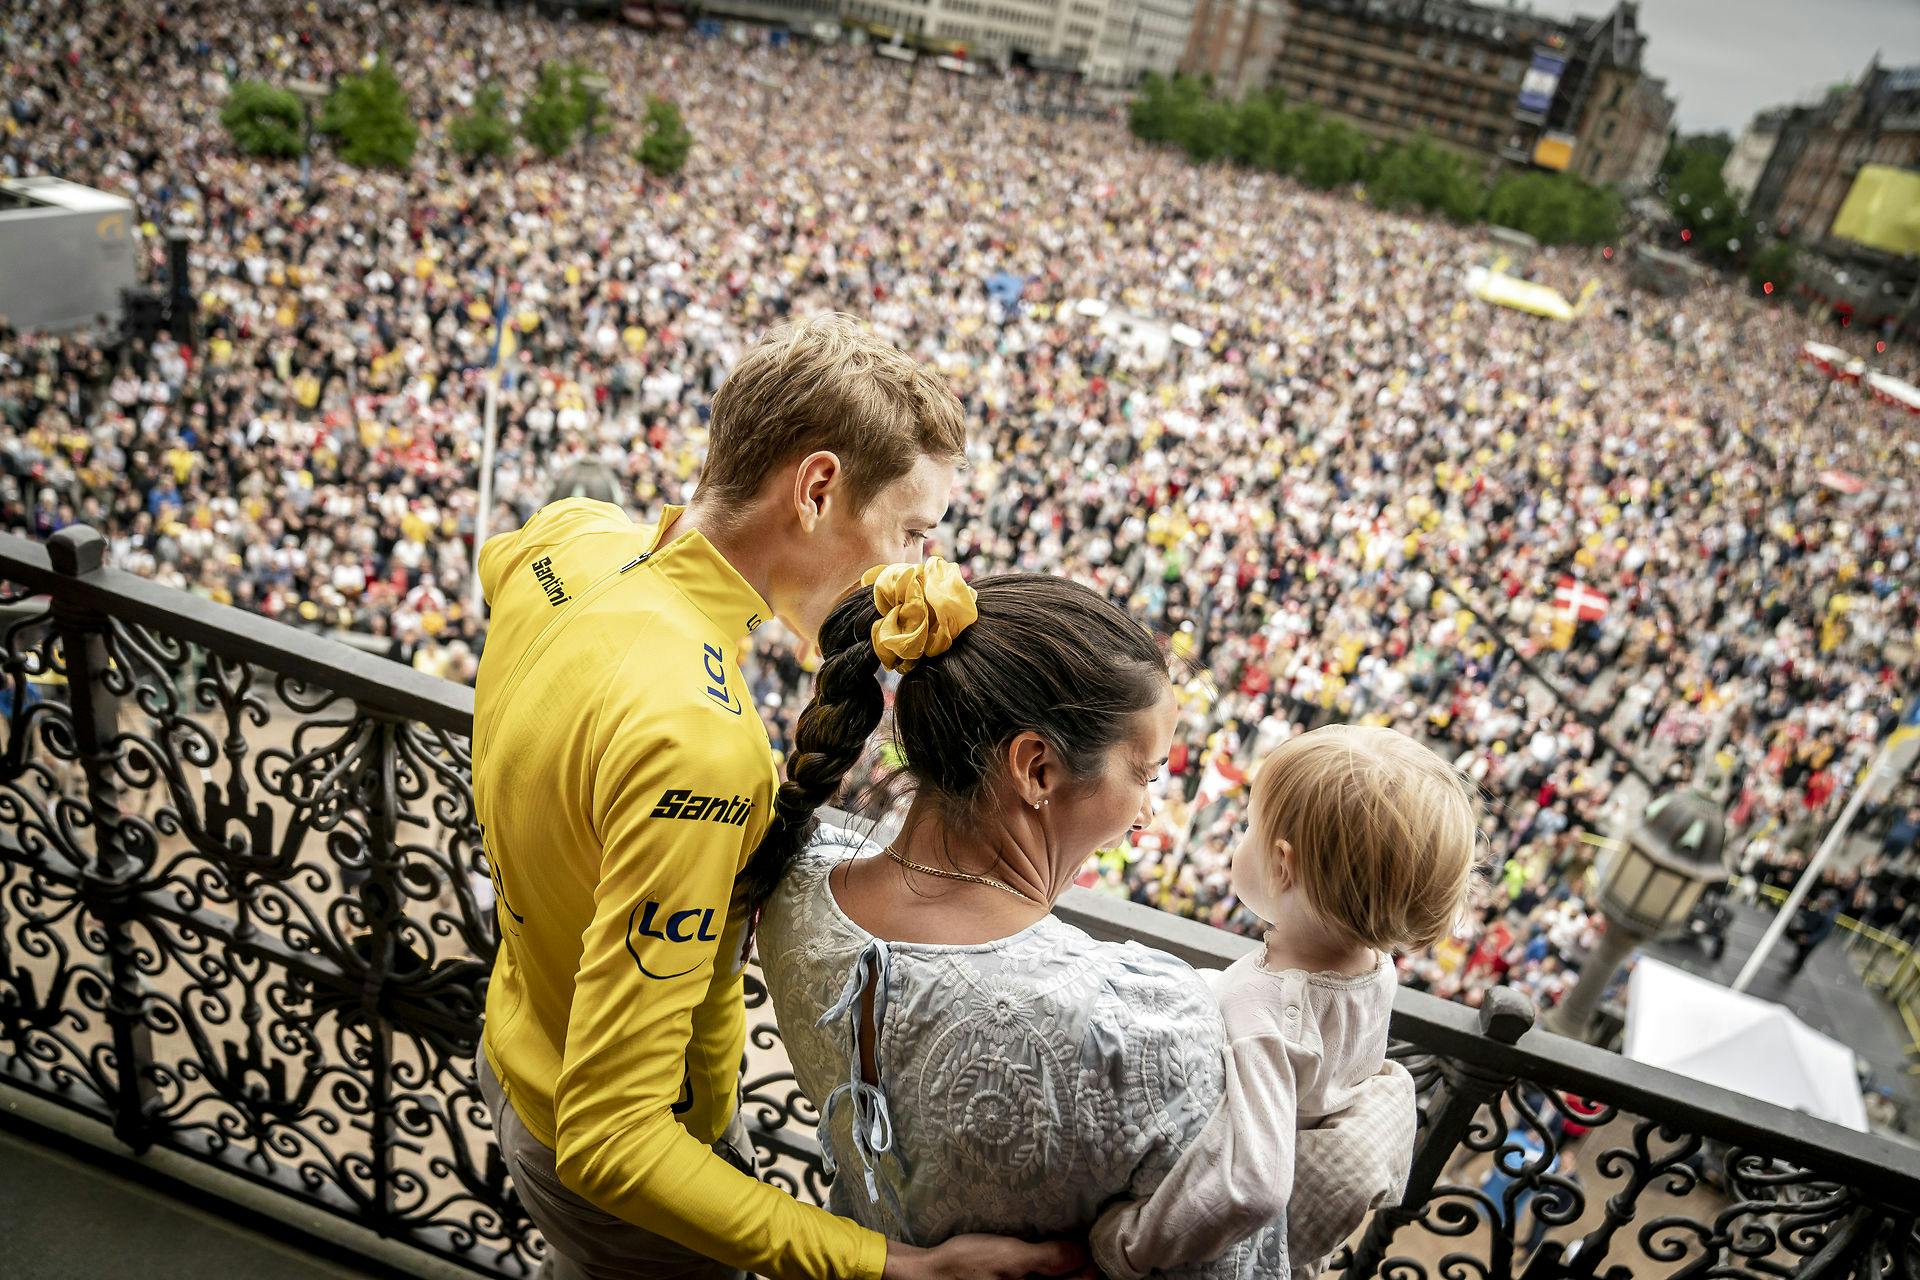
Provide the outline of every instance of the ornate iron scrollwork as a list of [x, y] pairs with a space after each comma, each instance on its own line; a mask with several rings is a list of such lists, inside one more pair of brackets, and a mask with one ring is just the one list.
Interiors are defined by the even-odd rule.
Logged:
[[[197, 623], [176, 633], [150, 607], [112, 617], [14, 595], [27, 606], [0, 634], [0, 1080], [109, 1122], [130, 1145], [161, 1145], [231, 1169], [490, 1275], [530, 1276], [545, 1249], [513, 1193], [471, 1070], [497, 928], [473, 892], [485, 870], [464, 719], [411, 720], [361, 678], [356, 701], [309, 655], [269, 653], [208, 622], [224, 614], [183, 596]], [[1407, 1204], [1382, 1210], [1333, 1265], [1346, 1279], [1615, 1280], [1656, 1269], [1682, 1280], [1920, 1280], [1919, 1196], [1835, 1174], [1803, 1143], [1806, 1166], [1784, 1162], [1765, 1129], [1733, 1115], [1676, 1123], [1634, 1068], [1585, 1101], [1522, 1039], [1531, 1013], [1494, 992], [1476, 1040], [1453, 1023], [1402, 1021], [1392, 1054], [1416, 1079], [1421, 1132]], [[818, 1117], [795, 1081], [757, 969], [744, 978], [750, 1026], [740, 1097], [766, 1180], [822, 1204], [829, 1190], [814, 1132]]]

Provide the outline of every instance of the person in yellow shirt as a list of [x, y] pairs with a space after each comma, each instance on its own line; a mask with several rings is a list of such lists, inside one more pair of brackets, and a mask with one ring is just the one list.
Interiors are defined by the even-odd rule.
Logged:
[[[549, 1243], [555, 1280], [624, 1276], [720, 1277], [746, 1270], [777, 1280], [940, 1280], [1064, 1273], [1082, 1265], [1077, 1246], [965, 1235], [928, 1250], [903, 1245], [758, 1182], [736, 1095], [745, 1028], [741, 973], [752, 944], [751, 922], [784, 868], [748, 862], [772, 823], [802, 828], [821, 799], [796, 780], [778, 784], [768, 739], [736, 664], [741, 642], [773, 615], [809, 638], [868, 567], [917, 555], [943, 514], [966, 440], [961, 406], [938, 378], [841, 315], [779, 327], [743, 357], [715, 397], [706, 467], [692, 503], [645, 528], [612, 504], [572, 497], [482, 547], [478, 567], [492, 622], [475, 683], [473, 790], [501, 928], [476, 1071], [521, 1200]], [[814, 765], [795, 757], [789, 775], [805, 778]]]

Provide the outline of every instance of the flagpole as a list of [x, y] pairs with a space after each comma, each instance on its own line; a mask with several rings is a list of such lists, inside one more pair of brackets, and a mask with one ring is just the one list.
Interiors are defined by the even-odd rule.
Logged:
[[1176, 870], [1185, 863], [1191, 843], [1198, 825], [1198, 821], [1203, 808], [1211, 806], [1203, 803], [1203, 796], [1198, 791], [1189, 807], [1189, 816], [1176, 851], [1173, 865]]
[[1827, 863], [1843, 844], [1867, 796], [1901, 772], [1893, 757], [1895, 746], [1913, 739], [1920, 724], [1920, 699], [1910, 692], [1908, 705], [1898, 728], [1879, 744], [1870, 768], [1857, 780], [1854, 792], [1813, 858], [1801, 872], [1791, 892], [1732, 985], [1733, 992], [1744, 992], [1757, 976], [1766, 959], [1794, 919], [1805, 899], [1818, 884]]
[[498, 284], [496, 301], [493, 309], [494, 341], [487, 368], [478, 492], [478, 507], [474, 521], [473, 560], [470, 590], [470, 610], [473, 617], [479, 619], [484, 615], [485, 605], [479, 567], [482, 548], [488, 536], [493, 496], [494, 468], [497, 428], [497, 397], [505, 360], [511, 352], [507, 344], [508, 320], [508, 291], [503, 280]]
[[479, 500], [474, 523], [473, 562], [471, 581], [471, 614], [477, 619], [483, 616], [484, 601], [479, 569], [480, 552], [487, 538], [493, 497], [493, 477], [497, 422], [497, 403], [499, 372], [497, 365], [487, 376], [483, 431], [478, 488]]
[[[1804, 900], [1819, 881], [1826, 864], [1837, 848], [1842, 845], [1869, 790], [1870, 776], [1858, 784], [1851, 798], [1814, 857], [1800, 874], [1793, 888], [1758, 945], [1751, 954], [1730, 988], [1735, 992], [1745, 992], [1758, 974], [1765, 961], [1796, 916]], [[1880, 767], [1877, 759], [1873, 768], [1876, 772]]]

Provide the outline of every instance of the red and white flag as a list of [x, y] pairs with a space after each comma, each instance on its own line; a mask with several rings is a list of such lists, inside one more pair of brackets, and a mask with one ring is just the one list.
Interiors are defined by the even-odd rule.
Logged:
[[1568, 575], [1560, 579], [1553, 599], [1555, 608], [1573, 619], [1580, 621], [1594, 621], [1605, 617], [1608, 609], [1607, 598]]
[[1196, 797], [1196, 808], [1204, 808], [1227, 795], [1235, 793], [1245, 783], [1245, 772], [1235, 765], [1230, 751], [1223, 748], [1210, 755]]

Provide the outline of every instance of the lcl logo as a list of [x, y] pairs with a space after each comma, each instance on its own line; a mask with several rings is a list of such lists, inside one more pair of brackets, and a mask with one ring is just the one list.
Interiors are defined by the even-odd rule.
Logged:
[[650, 969], [640, 956], [637, 944], [650, 940], [679, 944], [689, 942], [717, 942], [719, 935], [714, 930], [714, 908], [698, 908], [666, 912], [657, 901], [649, 899], [636, 905], [630, 912], [625, 942], [630, 954], [643, 975], [653, 980], [666, 980], [691, 974], [701, 967], [699, 963], [673, 973], [657, 973]]

